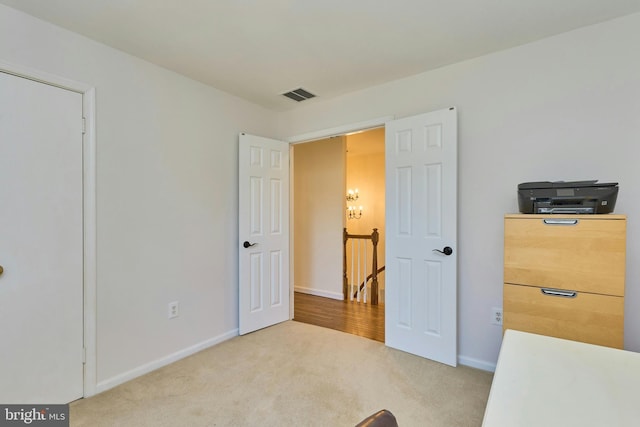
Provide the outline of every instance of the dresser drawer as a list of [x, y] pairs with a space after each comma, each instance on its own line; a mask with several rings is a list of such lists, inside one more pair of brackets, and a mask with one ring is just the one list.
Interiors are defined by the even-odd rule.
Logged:
[[504, 329], [511, 329], [568, 339], [617, 348], [623, 348], [624, 308], [624, 297], [599, 295], [580, 292], [576, 292], [576, 297], [565, 297], [546, 294], [542, 291], [553, 292], [553, 290], [538, 287], [504, 284], [503, 305], [504, 314], [503, 325]]
[[580, 291], [599, 294], [624, 296], [626, 236], [626, 221], [624, 215], [581, 215], [562, 217], [555, 215], [509, 215], [505, 217], [504, 258], [504, 283], [520, 284]]

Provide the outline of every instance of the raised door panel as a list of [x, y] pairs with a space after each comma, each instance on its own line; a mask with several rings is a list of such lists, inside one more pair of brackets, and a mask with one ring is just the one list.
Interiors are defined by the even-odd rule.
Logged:
[[[457, 154], [456, 110], [450, 109], [397, 120], [386, 124], [386, 213], [386, 261], [386, 345], [454, 366], [457, 362], [456, 265], [457, 256], [456, 239], [456, 200]], [[453, 247], [453, 252], [446, 255], [441, 250], [446, 246]]]
[[598, 294], [624, 296], [625, 279], [626, 223], [623, 216], [616, 216], [611, 219], [580, 216], [559, 217], [550, 215], [524, 216], [513, 215], [505, 217], [504, 283], [529, 285], [587, 292]]
[[289, 319], [289, 191], [289, 145], [283, 142], [241, 133], [239, 140], [239, 320], [240, 335]]
[[624, 334], [624, 297], [599, 295], [577, 292], [574, 298], [543, 294], [542, 288], [528, 286], [505, 284], [503, 305], [504, 313], [503, 329], [511, 329], [617, 348], [623, 348]]

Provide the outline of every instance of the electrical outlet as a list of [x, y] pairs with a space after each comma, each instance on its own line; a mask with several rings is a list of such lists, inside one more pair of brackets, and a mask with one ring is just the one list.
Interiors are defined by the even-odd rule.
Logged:
[[179, 302], [177, 301], [173, 301], [175, 302], [170, 302], [168, 305], [168, 318], [171, 319], [179, 316]]
[[497, 325], [501, 326], [503, 323], [503, 308], [493, 307], [491, 310], [491, 324]]

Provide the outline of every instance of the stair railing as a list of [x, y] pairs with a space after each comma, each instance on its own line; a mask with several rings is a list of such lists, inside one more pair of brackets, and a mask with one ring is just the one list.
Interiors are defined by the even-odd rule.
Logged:
[[[368, 294], [366, 283], [371, 277], [371, 295], [370, 302], [373, 306], [378, 304], [378, 279], [377, 274], [379, 273], [378, 264], [377, 248], [379, 240], [378, 228], [374, 228], [370, 235], [363, 235], [349, 234], [345, 227], [343, 230], [343, 295], [345, 300], [355, 298], [359, 303], [361, 300], [366, 304]], [[371, 274], [367, 275], [367, 240], [371, 240], [373, 249]], [[348, 275], [347, 254], [347, 244], [351, 239], [351, 276]], [[363, 280], [361, 285], [360, 282], [361, 276]], [[362, 262], [362, 256], [365, 262]]]

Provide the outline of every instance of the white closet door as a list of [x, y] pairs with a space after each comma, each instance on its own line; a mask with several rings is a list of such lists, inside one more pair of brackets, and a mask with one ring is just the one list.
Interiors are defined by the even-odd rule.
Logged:
[[0, 265], [4, 268], [0, 280], [0, 383], [0, 403], [67, 403], [83, 396], [83, 286], [82, 145], [82, 95], [77, 93], [0, 72]]

